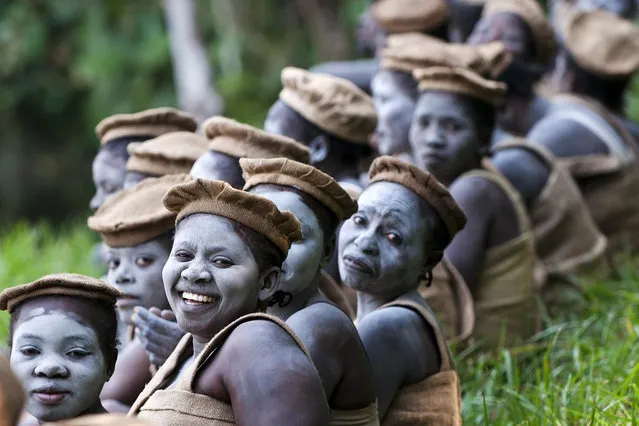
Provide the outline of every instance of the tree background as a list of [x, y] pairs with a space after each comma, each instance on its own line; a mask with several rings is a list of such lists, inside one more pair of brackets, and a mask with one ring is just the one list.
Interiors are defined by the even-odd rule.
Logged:
[[[116, 113], [128, 113], [159, 106], [177, 106], [169, 40], [161, 2], [144, 0], [0, 0], [0, 229], [8, 229], [17, 219], [64, 221], [89, 215], [88, 203], [92, 194], [91, 161], [99, 146], [93, 127], [103, 118]], [[280, 89], [279, 71], [286, 65], [308, 67], [321, 61], [350, 58], [354, 52], [354, 34], [359, 13], [365, 8], [367, 0], [194, 0], [197, 8], [197, 27], [210, 64], [214, 70], [216, 90], [224, 99], [226, 115], [250, 124], [261, 125], [269, 105], [275, 100]]]

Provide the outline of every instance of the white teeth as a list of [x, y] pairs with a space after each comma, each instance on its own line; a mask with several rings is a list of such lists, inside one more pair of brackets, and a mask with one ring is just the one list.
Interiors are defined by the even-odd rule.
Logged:
[[182, 297], [185, 301], [201, 303], [210, 303], [214, 302], [215, 298], [209, 296], [198, 294], [187, 292], [182, 292]]

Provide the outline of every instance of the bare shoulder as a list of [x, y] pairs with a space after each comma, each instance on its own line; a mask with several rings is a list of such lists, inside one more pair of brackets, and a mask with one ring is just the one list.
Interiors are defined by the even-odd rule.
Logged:
[[333, 341], [337, 338], [341, 340], [358, 340], [357, 331], [351, 319], [339, 308], [329, 303], [315, 303], [290, 316], [287, 322], [296, 334], [300, 336], [311, 333], [314, 338], [321, 340], [329, 340]]
[[502, 189], [494, 182], [481, 176], [462, 176], [454, 181], [450, 187], [450, 191], [456, 201], [468, 216], [472, 214], [477, 214], [481, 217], [485, 217], [490, 216], [494, 213], [500, 211], [504, 204], [508, 203], [508, 198]]
[[[576, 121], [551, 113], [535, 124], [526, 137], [532, 142], [539, 144], [545, 147], [558, 157], [568, 157], [580, 155], [585, 155], [597, 153], [604, 154], [608, 152], [606, 145], [588, 128], [584, 125]], [[566, 143], [570, 141], [577, 141], [580, 143]]]

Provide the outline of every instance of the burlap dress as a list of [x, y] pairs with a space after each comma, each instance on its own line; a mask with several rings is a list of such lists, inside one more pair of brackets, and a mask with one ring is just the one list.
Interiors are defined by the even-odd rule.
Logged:
[[499, 187], [512, 203], [518, 218], [520, 233], [517, 237], [486, 250], [484, 257], [482, 270], [473, 297], [475, 308], [475, 324], [473, 338], [493, 347], [497, 347], [499, 343], [510, 346], [531, 336], [539, 330], [539, 315], [535, 296], [536, 290], [541, 288], [545, 279], [543, 267], [536, 257], [533, 230], [524, 204], [517, 190], [488, 162], [484, 161], [484, 169], [473, 170], [464, 174], [459, 178], [478, 177], [490, 181]]
[[193, 362], [178, 377], [173, 387], [167, 388], [167, 381], [178, 371], [183, 363], [192, 353], [192, 335], [188, 334], [182, 339], [173, 353], [141, 393], [129, 412], [129, 416], [136, 416], [154, 425], [163, 426], [219, 426], [235, 424], [233, 409], [230, 404], [194, 392], [194, 383], [198, 371], [223, 344], [232, 332], [241, 324], [256, 320], [267, 320], [276, 324], [289, 334], [306, 355], [310, 359], [307, 351], [297, 337], [285, 323], [274, 317], [266, 314], [256, 313], [244, 316], [231, 323], [217, 334], [206, 346]]
[[608, 239], [609, 252], [614, 253], [626, 248], [636, 251], [639, 247], [639, 197], [636, 192], [639, 187], [639, 148], [637, 143], [617, 118], [596, 101], [583, 97], [562, 94], [556, 96], [551, 100], [556, 105], [552, 115], [577, 122], [587, 128], [609, 147], [610, 154], [595, 154], [561, 159], [578, 183], [595, 222], [599, 228]]
[[459, 378], [442, 330], [433, 312], [425, 306], [409, 301], [395, 301], [378, 308], [399, 307], [405, 308], [418, 313], [434, 332], [441, 359], [440, 370], [439, 372], [418, 382], [399, 389], [388, 410], [381, 422], [381, 426], [457, 426], [462, 424], [461, 409], [461, 394]]

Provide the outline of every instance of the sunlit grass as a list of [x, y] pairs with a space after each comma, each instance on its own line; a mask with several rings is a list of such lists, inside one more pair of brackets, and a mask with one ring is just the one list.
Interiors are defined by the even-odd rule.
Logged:
[[[622, 269], [620, 279], [596, 285], [589, 290], [586, 312], [580, 315], [565, 313], [553, 321], [546, 319], [545, 330], [526, 346], [490, 353], [480, 353], [472, 348], [458, 354], [458, 368], [462, 380], [464, 424], [493, 425], [616, 425], [620, 424], [639, 425], [639, 346], [636, 339], [639, 334], [639, 274], [629, 261]], [[30, 281], [51, 272], [76, 272], [96, 276], [100, 273], [92, 263], [95, 236], [83, 226], [71, 227], [55, 231], [47, 226], [35, 226], [20, 225], [0, 237], [0, 286], [5, 287]], [[0, 341], [5, 341], [7, 318], [4, 314], [0, 319]]]

